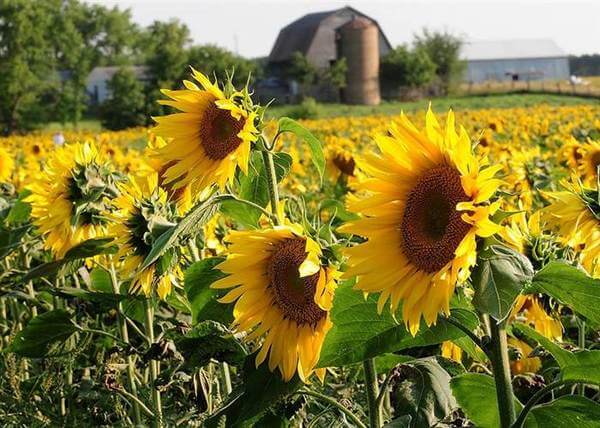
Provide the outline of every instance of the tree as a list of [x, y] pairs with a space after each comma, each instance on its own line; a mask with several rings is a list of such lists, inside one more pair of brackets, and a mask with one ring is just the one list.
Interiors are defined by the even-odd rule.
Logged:
[[52, 10], [47, 2], [34, 3], [27, 0], [3, 0], [0, 9], [0, 133], [9, 134], [17, 130], [28, 129], [35, 125], [33, 111], [40, 113], [37, 102], [41, 95], [55, 83], [56, 79], [53, 74], [53, 58], [48, 41], [46, 36], [50, 30]]
[[[233, 73], [233, 84], [238, 88], [245, 85], [249, 76], [256, 78], [260, 77], [261, 73], [257, 62], [246, 59], [223, 48], [213, 45], [200, 45], [198, 46], [193, 46], [187, 51], [188, 57], [188, 64], [199, 70], [209, 76], [216, 76], [221, 80], [225, 79], [227, 75]], [[189, 73], [188, 69], [185, 73]]]
[[103, 126], [109, 129], [116, 130], [142, 125], [146, 123], [145, 110], [145, 100], [144, 87], [134, 72], [131, 68], [120, 68], [114, 75], [108, 83], [108, 89], [110, 92], [110, 96], [102, 105], [100, 109], [100, 116]]
[[462, 46], [462, 40], [458, 37], [446, 32], [431, 31], [424, 29], [421, 35], [415, 35], [415, 49], [425, 51], [436, 67], [436, 74], [441, 85], [442, 93], [447, 94], [461, 78], [464, 71], [465, 64], [460, 58], [460, 50]]
[[435, 77], [435, 73], [436, 67], [425, 50], [421, 49], [415, 49], [411, 50], [405, 45], [399, 45], [385, 56], [381, 61], [380, 72], [380, 77], [383, 85], [394, 88], [403, 87], [417, 88], [431, 83]]
[[318, 71], [316, 67], [311, 63], [309, 61], [305, 55], [298, 51], [293, 53], [292, 59], [288, 73], [287, 72], [288, 76], [298, 81], [302, 85], [310, 85], [314, 83], [318, 75]]

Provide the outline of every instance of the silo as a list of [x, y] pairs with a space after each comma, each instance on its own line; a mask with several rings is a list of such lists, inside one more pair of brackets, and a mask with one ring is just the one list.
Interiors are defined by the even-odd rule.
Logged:
[[350, 104], [376, 105], [380, 103], [379, 72], [379, 29], [373, 21], [360, 17], [356, 17], [339, 28], [341, 56], [346, 58], [348, 68], [347, 72], [346, 87], [344, 91], [345, 101]]

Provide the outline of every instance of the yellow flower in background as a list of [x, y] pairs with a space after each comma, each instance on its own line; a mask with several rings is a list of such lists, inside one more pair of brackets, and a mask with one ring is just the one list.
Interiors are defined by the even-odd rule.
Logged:
[[441, 346], [441, 353], [442, 357], [461, 363], [462, 359], [462, 349], [451, 341], [444, 341]]
[[9, 181], [14, 169], [14, 162], [13, 158], [10, 153], [6, 150], [0, 146], [0, 182], [7, 182]]
[[192, 82], [184, 80], [185, 90], [162, 90], [172, 100], [161, 100], [161, 104], [171, 106], [182, 112], [154, 118], [157, 124], [153, 131], [167, 141], [166, 145], [158, 150], [158, 156], [165, 167], [163, 184], [178, 189], [193, 183], [200, 192], [216, 183], [222, 189], [227, 182], [232, 180], [237, 166], [245, 173], [247, 172], [251, 143], [257, 139], [257, 130], [254, 123], [257, 117], [255, 112], [249, 111], [236, 100], [241, 93], [235, 93], [228, 98], [216, 84], [211, 83], [205, 75], [193, 69], [193, 78], [200, 83], [202, 89]]
[[600, 167], [600, 141], [596, 141], [588, 140], [586, 143], [581, 145], [579, 152], [581, 153], [580, 168], [581, 174], [584, 179], [584, 183], [591, 186], [596, 184], [598, 179], [598, 170]]
[[359, 161], [359, 166], [370, 178], [359, 181], [355, 186], [360, 197], [349, 197], [348, 209], [362, 215], [360, 219], [343, 226], [340, 230], [365, 237], [368, 241], [346, 250], [349, 260], [345, 277], [358, 277], [357, 288], [367, 293], [380, 293], [378, 307], [380, 313], [388, 300], [393, 313], [402, 302], [402, 317], [411, 334], [416, 335], [422, 317], [428, 325], [435, 324], [439, 312], [450, 314], [449, 302], [457, 283], [466, 281], [476, 260], [476, 236], [489, 237], [501, 229], [488, 218], [497, 210], [499, 203], [488, 204], [501, 182], [494, 178], [501, 166], [488, 166], [485, 159], [481, 160], [473, 156], [470, 139], [464, 129], [456, 133], [453, 113], [449, 112], [445, 131], [440, 126], [430, 109], [427, 114], [425, 131], [419, 131], [403, 114], [398, 123], [392, 124], [388, 134], [375, 137], [381, 153], [364, 155], [364, 161]]
[[[272, 371], [277, 367], [287, 382], [297, 373], [302, 380], [306, 382], [317, 364], [324, 339], [332, 325], [329, 316], [336, 284], [337, 273], [332, 268], [320, 265], [321, 250], [315, 241], [305, 235], [299, 225], [286, 225], [263, 230], [241, 231], [231, 231], [225, 241], [230, 242], [228, 258], [217, 267], [228, 276], [211, 284], [214, 289], [233, 289], [219, 300], [223, 303], [234, 303], [234, 325], [237, 331], [249, 332], [248, 340], [265, 338], [255, 360], [257, 366], [268, 358], [268, 367]], [[317, 375], [322, 379], [324, 375], [324, 369], [317, 369]]]
[[569, 170], [573, 170], [579, 168], [582, 157], [581, 150], [581, 143], [572, 137], [560, 148], [559, 157], [560, 160], [565, 163]]
[[548, 338], [558, 340], [562, 340], [562, 325], [560, 321], [549, 314], [544, 308], [537, 297], [530, 295], [519, 295], [510, 314], [511, 319], [521, 320], [533, 326], [537, 332]]
[[99, 156], [94, 144], [78, 143], [56, 149], [48, 160], [43, 171], [35, 182], [28, 186], [31, 193], [26, 200], [32, 207], [31, 215], [34, 223], [43, 237], [45, 247], [51, 250], [57, 258], [61, 258], [72, 247], [88, 239], [106, 236], [105, 197], [116, 196], [117, 191], [112, 170]]
[[594, 187], [587, 187], [581, 184], [577, 178], [573, 177], [568, 181], [563, 182], [564, 191], [548, 192], [544, 194], [551, 200], [551, 204], [543, 209], [542, 212], [550, 227], [555, 229], [564, 243], [578, 252], [580, 256], [579, 260], [588, 273], [594, 277], [600, 277], [600, 206], [598, 205], [600, 188]]
[[529, 373], [537, 373], [541, 367], [541, 360], [537, 357], [531, 357], [529, 356], [533, 350], [527, 343], [518, 339], [509, 336], [508, 341], [508, 345], [521, 353], [521, 358], [516, 358], [510, 361], [510, 365], [512, 374], [515, 375]]
[[121, 195], [113, 201], [115, 212], [111, 215], [112, 221], [110, 231], [111, 235], [115, 237], [118, 250], [116, 257], [120, 261], [119, 270], [123, 278], [131, 281], [129, 288], [132, 293], [142, 293], [149, 298], [155, 290], [160, 299], [164, 299], [171, 293], [172, 287], [182, 276], [181, 270], [177, 264], [171, 264], [166, 272], [161, 272], [155, 263], [141, 270], [139, 270], [152, 248], [153, 238], [156, 239], [168, 227], [174, 225], [173, 221], [174, 213], [169, 206], [167, 193], [158, 186], [158, 177], [156, 173], [142, 178], [130, 177], [129, 182], [121, 186]]

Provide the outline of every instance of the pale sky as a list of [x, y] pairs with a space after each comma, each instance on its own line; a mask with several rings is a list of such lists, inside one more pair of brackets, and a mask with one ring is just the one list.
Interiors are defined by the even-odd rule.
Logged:
[[491, 40], [537, 38], [551, 38], [565, 51], [570, 54], [600, 53], [600, 0], [577, 1], [509, 0], [504, 1], [492, 0], [467, 1], [431, 0], [412, 1], [406, 0], [256, 0], [251, 1], [223, 0], [86, 0], [90, 2], [131, 9], [134, 21], [145, 26], [156, 20], [177, 18], [189, 26], [194, 43], [199, 44], [213, 43], [248, 57], [268, 56], [281, 27], [308, 13], [336, 9], [348, 5], [377, 20], [393, 46], [410, 41], [413, 34], [425, 27], [432, 29], [447, 30], [471, 40]]

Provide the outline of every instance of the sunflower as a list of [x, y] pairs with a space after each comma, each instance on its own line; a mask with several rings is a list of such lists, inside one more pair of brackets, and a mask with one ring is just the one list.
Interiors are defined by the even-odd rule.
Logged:
[[581, 264], [592, 277], [600, 277], [600, 190], [597, 186], [593, 187], [585, 187], [575, 176], [568, 181], [563, 181], [564, 191], [544, 193], [551, 199], [552, 203], [541, 211], [546, 218], [548, 225], [556, 230], [564, 244], [578, 251]]
[[442, 357], [455, 361], [459, 363], [462, 361], [462, 349], [451, 341], [444, 341], [441, 346], [441, 353]]
[[43, 172], [36, 182], [28, 186], [31, 193], [25, 200], [31, 204], [33, 221], [45, 239], [45, 247], [51, 250], [60, 259], [70, 248], [88, 239], [106, 235], [107, 218], [103, 215], [107, 208], [105, 200], [116, 196], [118, 192], [116, 186], [119, 177], [108, 164], [104, 163], [93, 144], [78, 143], [57, 148], [48, 160]]
[[581, 147], [581, 143], [574, 138], [571, 137], [570, 140], [560, 147], [559, 158], [562, 162], [566, 164], [567, 168], [571, 170], [576, 169], [580, 166], [581, 158], [582, 160]]
[[507, 344], [520, 354], [511, 358], [510, 365], [511, 371], [513, 375], [529, 373], [536, 373], [541, 367], [541, 361], [539, 357], [532, 357], [530, 356], [533, 350], [526, 342], [509, 336]]
[[4, 148], [0, 147], [0, 182], [7, 182], [10, 178], [14, 169], [14, 161], [12, 157]]
[[387, 135], [381, 135], [374, 138], [382, 154], [367, 154], [358, 166], [373, 178], [361, 180], [354, 186], [363, 195], [349, 198], [348, 208], [363, 217], [344, 226], [339, 230], [365, 237], [366, 242], [347, 249], [349, 267], [344, 277], [358, 277], [357, 288], [367, 293], [380, 292], [377, 311], [381, 312], [389, 300], [392, 313], [402, 303], [402, 316], [407, 327], [413, 335], [417, 334], [422, 316], [428, 326], [435, 323], [439, 312], [449, 313], [449, 302], [457, 283], [466, 281], [476, 260], [476, 236], [489, 237], [501, 229], [488, 218], [498, 209], [499, 203], [488, 204], [501, 181], [492, 177], [500, 170], [501, 166], [488, 166], [486, 161], [473, 156], [470, 139], [463, 128], [456, 134], [452, 110], [448, 113], [446, 131], [442, 130], [430, 108], [426, 114], [426, 131], [418, 131], [403, 113], [398, 124], [392, 124]]
[[586, 184], [592, 185], [596, 183], [598, 179], [598, 171], [600, 167], [600, 141], [595, 141], [589, 140], [580, 146], [581, 159], [580, 162], [580, 170]]
[[548, 338], [558, 340], [562, 340], [562, 325], [559, 319], [553, 317], [545, 310], [537, 296], [529, 295], [519, 295], [511, 312], [511, 319], [522, 319], [528, 324], [532, 325], [539, 333]]
[[[307, 381], [319, 359], [321, 348], [325, 337], [332, 325], [329, 315], [338, 276], [334, 268], [322, 266], [320, 260], [321, 250], [313, 240], [304, 234], [299, 225], [285, 225], [263, 230], [249, 231], [232, 231], [225, 240], [230, 243], [228, 258], [217, 267], [229, 276], [212, 283], [212, 288], [223, 289], [234, 288], [219, 300], [223, 303], [236, 302], [234, 309], [234, 325], [237, 331], [250, 332], [248, 340], [265, 338], [256, 357], [256, 366], [260, 365], [268, 356], [268, 367], [272, 372], [277, 366], [285, 381], [289, 381], [296, 372], [303, 381]], [[315, 371], [322, 380], [324, 369], [319, 369]]]
[[202, 90], [192, 81], [184, 81], [185, 90], [163, 90], [162, 92], [172, 100], [160, 100], [161, 104], [171, 106], [182, 112], [154, 118], [157, 123], [154, 132], [167, 140], [167, 144], [158, 150], [158, 156], [165, 167], [163, 185], [170, 185], [174, 189], [182, 188], [189, 184], [195, 184], [200, 192], [216, 183], [222, 189], [227, 182], [232, 180], [237, 166], [245, 173], [247, 172], [251, 143], [257, 139], [258, 132], [255, 126], [257, 115], [245, 100], [239, 101], [244, 96], [238, 91], [227, 97], [217, 84], [212, 84], [205, 75], [193, 69], [193, 77], [201, 84]]
[[175, 225], [175, 207], [169, 203], [166, 191], [158, 186], [158, 174], [154, 174], [141, 178], [130, 177], [128, 183], [121, 186], [121, 195], [113, 201], [115, 209], [112, 215], [111, 234], [117, 238], [116, 243], [119, 249], [116, 256], [120, 262], [119, 269], [122, 276], [130, 280], [130, 291], [135, 294], [140, 292], [149, 297], [155, 289], [160, 298], [164, 299], [170, 294], [172, 287], [181, 277], [181, 271], [177, 263], [178, 255], [172, 252], [143, 270], [139, 269], [150, 252], [155, 241], [166, 229]]

